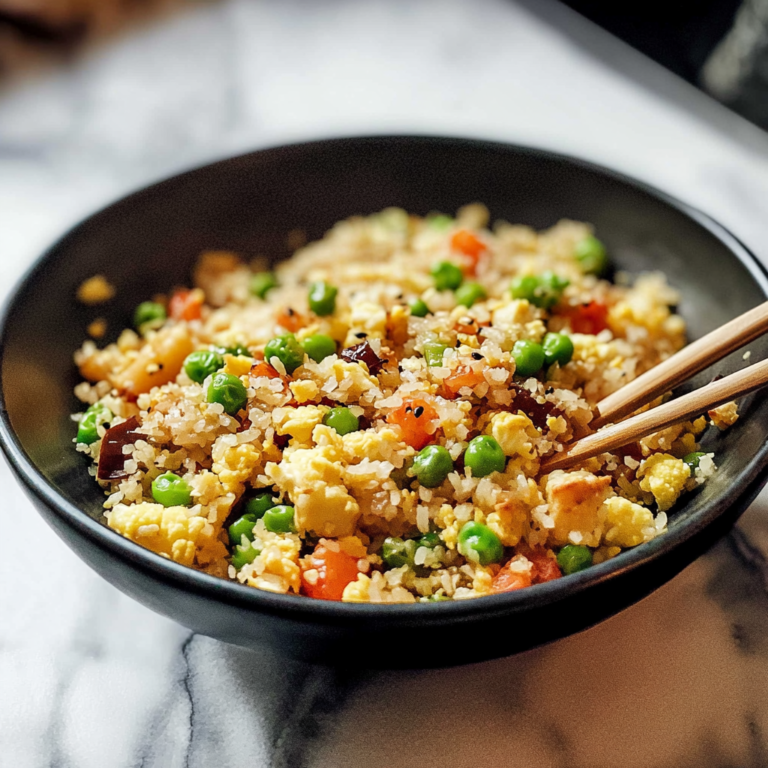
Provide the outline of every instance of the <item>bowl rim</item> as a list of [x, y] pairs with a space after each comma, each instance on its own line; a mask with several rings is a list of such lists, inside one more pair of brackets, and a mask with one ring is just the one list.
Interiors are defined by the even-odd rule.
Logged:
[[[729, 488], [695, 516], [657, 538], [622, 553], [615, 558], [568, 577], [517, 591], [466, 600], [388, 604], [354, 603], [310, 599], [295, 595], [272, 593], [198, 571], [165, 558], [118, 534], [61, 496], [25, 452], [11, 424], [6, 407], [3, 383], [0, 379], [0, 445], [22, 485], [62, 521], [111, 555], [178, 589], [263, 614], [280, 615], [296, 621], [354, 624], [381, 618], [402, 623], [441, 624], [470, 619], [476, 615], [513, 614], [552, 603], [641, 568], [689, 540], [744, 499], [750, 500], [762, 483], [768, 463], [768, 442], [761, 446]], [[456, 151], [466, 147], [491, 153], [513, 154], [553, 161], [592, 172], [638, 190], [683, 214], [722, 243], [736, 257], [768, 299], [768, 271], [746, 245], [708, 214], [649, 184], [595, 162], [551, 150], [497, 140], [446, 135], [409, 133], [339, 137], [272, 145], [250, 152], [202, 164], [148, 185], [112, 201], [75, 224], [37, 258], [7, 296], [0, 317], [0, 375], [3, 369], [8, 330], [19, 298], [42, 268], [85, 228], [132, 205], [134, 199], [156, 195], [214, 167], [285, 154], [302, 154], [352, 144], [377, 144], [388, 150], [402, 144], [440, 145]]]

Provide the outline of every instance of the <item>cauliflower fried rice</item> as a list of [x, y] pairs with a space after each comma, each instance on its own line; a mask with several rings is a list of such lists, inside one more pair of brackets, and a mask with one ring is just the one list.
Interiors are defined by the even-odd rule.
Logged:
[[77, 450], [92, 459], [89, 471], [105, 491], [104, 514], [110, 528], [167, 559], [259, 589], [350, 602], [407, 602], [472, 598], [526, 587], [579, 571], [665, 533], [669, 508], [715, 472], [713, 455], [700, 452], [698, 439], [710, 423], [724, 429], [738, 418], [734, 403], [564, 471], [540, 474], [541, 461], [588, 432], [596, 403], [684, 346], [685, 321], [672, 310], [679, 298], [660, 273], [603, 280], [608, 257], [589, 225], [565, 220], [545, 232], [497, 221], [490, 229], [486, 208], [470, 204], [451, 217], [435, 214], [422, 219], [395, 208], [345, 221], [269, 273], [229, 252], [203, 253], [193, 274], [194, 287], [146, 301], [137, 308], [136, 325], [102, 350], [88, 340], [74, 356], [84, 381], [74, 391], [88, 408], [78, 420]]

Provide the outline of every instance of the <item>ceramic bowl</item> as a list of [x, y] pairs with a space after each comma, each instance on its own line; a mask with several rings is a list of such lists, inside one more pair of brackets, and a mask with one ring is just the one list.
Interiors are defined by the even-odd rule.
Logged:
[[[108, 342], [130, 323], [136, 303], [189, 280], [191, 266], [202, 250], [223, 249], [280, 260], [289, 255], [288, 234], [298, 229], [317, 239], [337, 220], [394, 206], [423, 215], [435, 209], [450, 212], [471, 201], [483, 201], [494, 218], [545, 228], [565, 217], [594, 223], [617, 268], [633, 273], [661, 269], [681, 294], [680, 310], [694, 339], [766, 299], [768, 279], [752, 253], [712, 219], [654, 189], [603, 168], [565, 156], [504, 144], [438, 137], [372, 137], [322, 141], [264, 150], [209, 165], [152, 186], [111, 205], [74, 228], [39, 260], [8, 301], [2, 327], [0, 442], [17, 476], [45, 520], [84, 561], [116, 587], [151, 608], [200, 633], [254, 649], [268, 647], [311, 662], [382, 667], [417, 667], [459, 664], [512, 654], [583, 629], [635, 603], [674, 576], [727, 531], [765, 482], [768, 451], [768, 402], [757, 395], [743, 401], [740, 421], [724, 434], [709, 429], [704, 445], [717, 454], [718, 472], [699, 492], [685, 497], [671, 515], [667, 534], [579, 574], [520, 591], [472, 600], [410, 605], [344, 604], [269, 593], [221, 580], [168, 561], [109, 530], [101, 521], [103, 495], [86, 470], [86, 459], [74, 451], [71, 413], [80, 409], [71, 391], [79, 379], [71, 355], [86, 336], [86, 326], [98, 315], [108, 319]], [[114, 300], [99, 308], [87, 307], [74, 300], [82, 280], [100, 272], [118, 289]], [[740, 352], [698, 377], [697, 383], [744, 365]], [[751, 344], [752, 361], [766, 357], [768, 339]]]

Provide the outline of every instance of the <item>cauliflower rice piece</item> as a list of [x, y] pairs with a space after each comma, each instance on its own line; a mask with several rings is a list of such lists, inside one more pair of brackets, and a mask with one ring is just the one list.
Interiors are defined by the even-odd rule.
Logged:
[[[678, 350], [684, 343], [685, 323], [673, 310], [679, 298], [658, 272], [613, 284], [582, 272], [576, 246], [593, 232], [587, 224], [563, 221], [544, 233], [500, 222], [491, 231], [483, 205], [462, 208], [455, 218], [410, 216], [397, 208], [340, 222], [322, 239], [304, 247], [276, 269], [276, 286], [251, 294], [252, 271], [235, 253], [205, 252], [194, 272], [194, 290], [155, 298], [171, 315], [100, 349], [89, 339], [74, 355], [83, 379], [74, 392], [88, 408], [107, 410], [89, 433], [89, 417], [78, 415], [77, 445], [106, 494], [105, 519], [110, 528], [161, 556], [258, 589], [353, 602], [404, 602], [474, 598], [563, 576], [558, 554], [565, 545], [589, 550], [592, 563], [602, 562], [665, 532], [668, 512], [683, 494], [701, 486], [716, 470], [713, 453], [704, 453], [690, 466], [682, 458], [699, 449], [706, 418], [666, 429], [609, 459], [592, 459], [573, 470], [541, 476], [541, 462], [589, 428], [595, 403]], [[522, 377], [516, 342], [540, 343], [548, 332], [570, 336], [574, 355]], [[264, 358], [267, 342], [289, 332], [297, 355], [320, 334], [336, 353]], [[480, 299], [459, 305], [459, 294], [434, 280], [433, 269], [448, 270], [482, 286]], [[307, 282], [326, 281], [337, 289], [331, 312], [316, 314], [307, 299]], [[545, 282], [553, 272], [561, 285], [545, 302], [540, 292], [509, 294], [510, 282], [521, 277]], [[111, 298], [111, 287], [97, 277], [81, 287], [79, 299], [95, 305]], [[478, 437], [499, 450], [491, 464], [473, 464], [466, 449]], [[728, 428], [739, 416], [731, 402], [707, 414], [718, 429]], [[188, 363], [191, 352], [207, 352], [215, 367], [200, 372]], [[229, 395], [218, 399], [211, 394], [218, 376], [228, 376]], [[178, 497], [157, 490], [160, 476], [184, 492]], [[439, 452], [440, 462], [423, 456]]]

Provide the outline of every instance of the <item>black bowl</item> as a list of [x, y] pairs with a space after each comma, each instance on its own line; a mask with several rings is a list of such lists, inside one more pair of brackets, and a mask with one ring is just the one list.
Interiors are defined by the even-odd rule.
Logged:
[[[636, 602], [670, 579], [727, 531], [766, 481], [768, 403], [755, 396], [743, 402], [743, 417], [725, 434], [707, 434], [706, 447], [718, 453], [717, 475], [673, 513], [667, 534], [580, 574], [513, 593], [467, 601], [397, 606], [342, 604], [267, 593], [205, 575], [162, 558], [119, 536], [100, 522], [102, 496], [72, 442], [74, 427], [68, 415], [79, 408], [71, 392], [77, 380], [71, 354], [83, 340], [87, 324], [99, 314], [107, 318], [112, 339], [130, 320], [137, 302], [189, 280], [191, 265], [203, 249], [230, 249], [248, 256], [264, 254], [275, 260], [288, 256], [287, 233], [298, 228], [317, 239], [337, 220], [395, 205], [423, 215], [433, 210], [449, 212], [470, 201], [486, 202], [493, 217], [543, 228], [566, 216], [594, 223], [616, 266], [630, 271], [663, 270], [682, 295], [680, 307], [694, 338], [765, 300], [768, 287], [765, 271], [743, 245], [708, 217], [642, 184], [593, 165], [551, 153], [481, 141], [425, 137], [377, 137], [321, 141], [261, 151], [194, 170], [134, 194], [90, 218], [70, 232], [37, 263], [9, 301], [2, 330], [2, 389], [0, 442], [20, 480], [44, 518], [83, 560], [123, 592], [200, 633], [256, 649], [267, 646], [305, 660], [384, 667], [416, 667], [458, 664], [512, 654], [585, 628]], [[95, 273], [104, 273], [117, 288], [117, 296], [105, 307], [90, 309], [75, 302], [77, 285]], [[753, 359], [766, 357], [768, 339], [751, 344]], [[715, 368], [730, 371], [743, 364], [738, 353]]]

